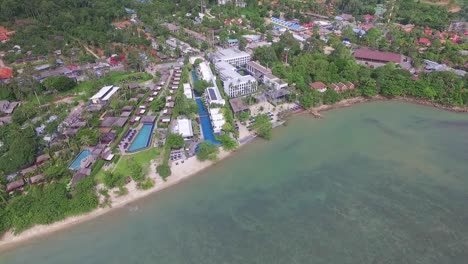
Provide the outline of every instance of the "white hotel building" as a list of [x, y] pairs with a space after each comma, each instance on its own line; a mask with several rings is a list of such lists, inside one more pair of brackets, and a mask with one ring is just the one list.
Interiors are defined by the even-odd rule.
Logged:
[[227, 48], [229, 49], [225, 49], [219, 50], [211, 55], [211, 61], [216, 64], [218, 62], [226, 62], [231, 64], [235, 66], [242, 66], [248, 63], [251, 59], [251, 55], [245, 52], [235, 48]]
[[257, 81], [253, 76], [249, 75], [243, 76], [237, 72], [236, 68], [230, 64], [226, 62], [221, 61], [215, 63], [215, 68], [218, 73], [220, 78], [223, 83], [224, 90], [230, 98], [238, 97], [246, 95], [253, 93], [257, 90]]

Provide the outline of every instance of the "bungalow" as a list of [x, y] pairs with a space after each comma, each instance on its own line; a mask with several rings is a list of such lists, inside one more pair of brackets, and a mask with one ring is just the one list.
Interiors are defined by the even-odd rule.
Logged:
[[169, 108], [174, 108], [174, 102], [168, 102], [168, 104], [167, 102], [165, 106]]
[[0, 43], [4, 43], [8, 41], [9, 41], [10, 37], [15, 34], [15, 31], [9, 30], [2, 26], [0, 26]]
[[337, 92], [342, 92], [348, 90], [352, 90], [356, 88], [354, 84], [350, 82], [345, 82], [347, 83], [338, 82], [340, 83], [334, 84], [336, 83], [330, 84], [328, 88], [332, 89]]
[[23, 179], [19, 179], [19, 180], [14, 181], [7, 184], [6, 189], [6, 193], [11, 193], [9, 192], [15, 191], [23, 187], [24, 187], [25, 183]]
[[169, 116], [162, 116], [160, 120], [161, 123], [170, 123], [171, 119], [171, 117]]
[[367, 23], [368, 22], [371, 21], [375, 19], [375, 16], [370, 14], [366, 14], [364, 15], [363, 16], [363, 17]]
[[4, 82], [11, 78], [13, 74], [13, 70], [11, 68], [3, 67], [4, 68], [0, 68], [0, 82]]
[[121, 117], [127, 117], [131, 116], [131, 112], [130, 112], [124, 111], [126, 112], [122, 112], [120, 116]]
[[422, 37], [415, 41], [416, 43], [422, 45], [429, 46], [431, 45], [431, 41], [427, 38]]
[[131, 83], [133, 84], [130, 84], [126, 87], [129, 89], [135, 89], [140, 88], [140, 84], [136, 83]]
[[120, 127], [118, 128], [124, 127], [128, 120], [128, 117], [107, 117], [101, 122], [100, 127], [108, 128], [113, 127]]
[[172, 115], [172, 109], [164, 109], [162, 113], [164, 113], [162, 114], [168, 116]]
[[36, 175], [32, 177], [29, 178], [29, 184], [35, 184], [39, 183], [39, 182], [44, 180], [45, 178], [44, 174], [39, 174], [37, 175]]
[[154, 124], [154, 123], [156, 120], [156, 116], [152, 116], [146, 115], [148, 116], [142, 116], [141, 121], [142, 123], [147, 124]]
[[123, 29], [131, 26], [133, 24], [129, 21], [124, 21], [120, 22], [116, 22], [111, 24], [116, 28], [114, 29]]
[[322, 82], [312, 82], [314, 83], [310, 83], [310, 88], [314, 90], [318, 90], [319, 92], [323, 93], [327, 90], [327, 86]]
[[9, 115], [7, 114], [12, 114], [14, 110], [19, 104], [19, 102], [10, 102], [5, 100], [1, 100], [3, 101], [0, 101], [0, 112], [4, 112], [2, 113]]
[[100, 143], [106, 145], [112, 143], [116, 138], [117, 137], [115, 132], [110, 131], [110, 132], [103, 134], [100, 138]]
[[47, 154], [43, 154], [37, 157], [35, 162], [36, 166], [39, 166], [44, 163], [50, 159], [50, 155], [46, 153]]
[[134, 108], [134, 106], [128, 105], [129, 106], [125, 106], [121, 108], [121, 111], [125, 112], [126, 111], [127, 112], [131, 112]]

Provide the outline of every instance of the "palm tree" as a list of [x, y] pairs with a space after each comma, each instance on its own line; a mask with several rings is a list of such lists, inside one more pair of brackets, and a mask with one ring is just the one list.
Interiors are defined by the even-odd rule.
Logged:
[[85, 146], [89, 146], [91, 143], [91, 138], [89, 136], [85, 135], [83, 135], [80, 139], [80, 144]]
[[0, 198], [3, 204], [6, 204], [7, 202], [6, 197], [5, 199], [6, 193], [6, 185], [4, 183], [0, 182]]

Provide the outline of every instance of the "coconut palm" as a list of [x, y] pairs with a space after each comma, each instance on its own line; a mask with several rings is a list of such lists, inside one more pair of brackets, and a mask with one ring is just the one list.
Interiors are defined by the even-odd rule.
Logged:
[[79, 139], [81, 145], [88, 146], [91, 144], [91, 138], [89, 136], [85, 135], [83, 135], [80, 139], [80, 141]]

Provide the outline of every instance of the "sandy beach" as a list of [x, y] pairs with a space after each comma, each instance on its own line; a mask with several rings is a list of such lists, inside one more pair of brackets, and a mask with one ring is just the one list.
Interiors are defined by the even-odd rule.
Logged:
[[177, 165], [171, 166], [172, 175], [164, 182], [156, 172], [154, 163], [151, 164], [148, 177], [152, 178], [155, 182], [155, 186], [148, 190], [141, 190], [136, 188], [136, 185], [133, 181], [126, 186], [129, 192], [124, 196], [115, 196], [112, 191], [109, 191], [111, 202], [111, 207], [99, 208], [86, 214], [67, 218], [61, 221], [48, 225], [37, 225], [17, 235], [10, 232], [5, 233], [0, 240], [0, 251], [3, 251], [34, 238], [47, 235], [69, 227], [95, 218], [117, 208], [121, 208], [130, 203], [179, 183], [193, 176], [214, 164], [230, 156], [234, 152], [229, 152], [221, 150], [217, 161], [207, 161], [201, 162], [194, 156]]

